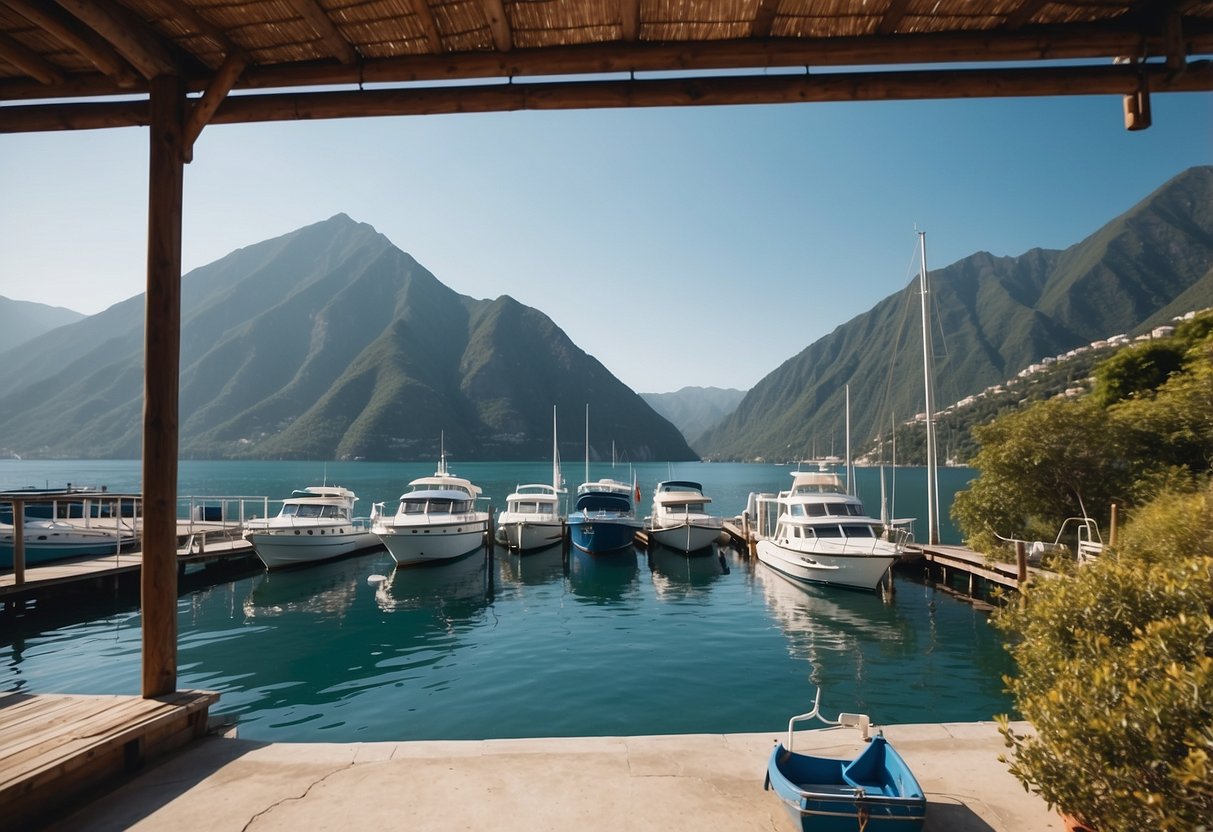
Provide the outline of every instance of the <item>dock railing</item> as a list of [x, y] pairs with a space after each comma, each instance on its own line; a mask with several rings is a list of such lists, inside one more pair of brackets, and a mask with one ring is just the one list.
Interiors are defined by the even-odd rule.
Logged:
[[248, 520], [269, 516], [269, 498], [265, 496], [183, 496], [178, 498], [178, 535], [185, 538], [185, 549], [188, 554], [204, 552], [208, 541], [239, 539], [243, 534], [245, 525]]

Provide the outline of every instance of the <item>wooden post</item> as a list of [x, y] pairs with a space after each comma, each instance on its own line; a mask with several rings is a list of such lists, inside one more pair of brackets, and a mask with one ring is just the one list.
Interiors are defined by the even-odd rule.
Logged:
[[24, 501], [14, 500], [12, 504], [13, 514], [13, 558], [14, 582], [17, 587], [25, 584], [25, 558], [24, 535]]
[[148, 259], [145, 319], [145, 372], [142, 465], [144, 517], [141, 585], [143, 650], [142, 673], [142, 695], [147, 698], [174, 692], [177, 684], [177, 592], [176, 525], [180, 322], [183, 167], [182, 143], [185, 95], [180, 78], [160, 75], [150, 82]]
[[1017, 581], [1019, 585], [1025, 583], [1028, 577], [1026, 550], [1026, 542], [1018, 539], [1015, 544], [1017, 569]]

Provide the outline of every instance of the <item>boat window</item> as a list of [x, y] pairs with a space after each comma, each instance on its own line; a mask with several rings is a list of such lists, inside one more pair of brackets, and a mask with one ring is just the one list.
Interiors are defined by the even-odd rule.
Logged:
[[816, 517], [826, 516], [827, 510], [826, 505], [821, 503], [810, 503], [806, 505], [809, 516]]
[[800, 504], [793, 504], [790, 508], [790, 514], [795, 517], [801, 517], [805, 515], [805, 509], [804, 505]]
[[843, 533], [847, 537], [861, 537], [870, 538], [876, 536], [874, 529], [871, 525], [865, 524], [847, 524], [842, 526]]
[[449, 499], [430, 499], [428, 506], [429, 513], [448, 513], [452, 511], [452, 501]]
[[298, 507], [296, 504], [287, 504], [282, 507], [281, 514], [283, 516], [293, 516], [296, 514]]
[[321, 506], [311, 505], [300, 505], [296, 513], [299, 518], [317, 518], [321, 516]]
[[816, 526], [815, 530], [818, 538], [838, 538], [843, 536], [840, 526], [828, 525], [823, 525], [821, 526]]
[[848, 504], [844, 503], [829, 503], [827, 509], [829, 516], [847, 516], [850, 514]]
[[401, 506], [401, 512], [405, 514], [423, 514], [425, 511], [425, 500], [403, 500]]

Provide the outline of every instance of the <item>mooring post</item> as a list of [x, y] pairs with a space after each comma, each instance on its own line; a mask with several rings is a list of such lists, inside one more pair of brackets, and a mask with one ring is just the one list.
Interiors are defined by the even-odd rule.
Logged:
[[1017, 582], [1020, 587], [1025, 583], [1028, 577], [1026, 550], [1026, 546], [1025, 542], [1021, 540], [1017, 540], [1015, 544], [1017, 568]]

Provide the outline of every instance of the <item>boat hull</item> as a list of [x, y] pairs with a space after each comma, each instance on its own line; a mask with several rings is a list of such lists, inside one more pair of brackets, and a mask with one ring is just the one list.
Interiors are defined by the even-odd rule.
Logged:
[[649, 529], [649, 535], [653, 542], [687, 554], [710, 551], [710, 547], [716, 542], [722, 530], [722, 526], [691, 523], [684, 523], [680, 525]]
[[766, 539], [758, 541], [756, 549], [758, 559], [763, 563], [796, 581], [870, 591], [875, 591], [889, 569], [899, 556], [896, 552], [844, 552], [800, 551], [783, 546], [773, 540]]
[[853, 832], [859, 828], [870, 832], [915, 832], [922, 829], [926, 813], [926, 799], [904, 759], [879, 735], [855, 760], [844, 760], [801, 754], [790, 751], [780, 742], [769, 757], [766, 787], [774, 791], [803, 832]]
[[635, 520], [584, 518], [573, 515], [569, 519], [569, 533], [572, 544], [579, 549], [590, 554], [606, 553], [632, 547], [639, 525]]
[[546, 522], [506, 521], [499, 524], [498, 529], [507, 547], [519, 551], [529, 551], [547, 548], [561, 543], [564, 538], [564, 524], [554, 521]]
[[422, 525], [383, 525], [375, 527], [375, 533], [382, 544], [386, 547], [398, 566], [402, 566], [455, 559], [467, 554], [484, 545], [488, 525], [487, 518], [446, 523], [429, 523]]
[[361, 531], [345, 534], [328, 529], [309, 529], [250, 531], [244, 535], [252, 544], [256, 553], [267, 568], [272, 569], [294, 567], [331, 560], [382, 546], [379, 537], [368, 531]]
[[[113, 555], [121, 548], [133, 543], [135, 538], [125, 531], [120, 538], [118, 533], [99, 529], [79, 529], [55, 521], [27, 520], [25, 524], [24, 543], [24, 562], [26, 566], [74, 558]], [[11, 525], [0, 536], [0, 569], [14, 569], [14, 535]]]

